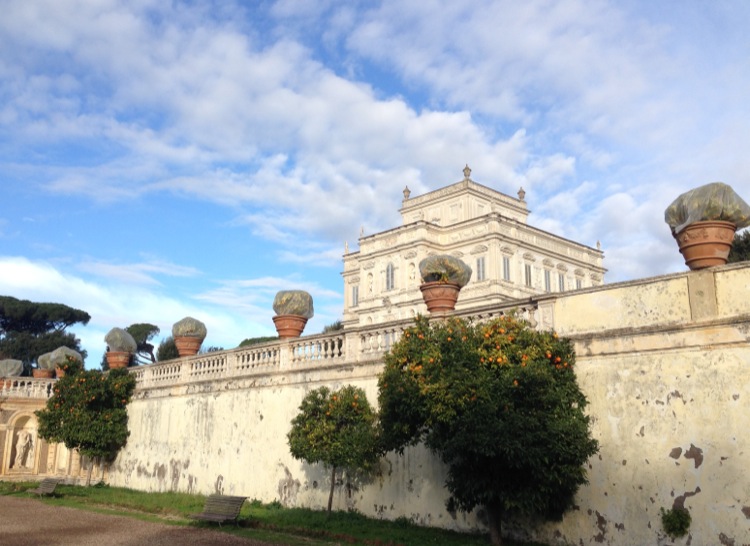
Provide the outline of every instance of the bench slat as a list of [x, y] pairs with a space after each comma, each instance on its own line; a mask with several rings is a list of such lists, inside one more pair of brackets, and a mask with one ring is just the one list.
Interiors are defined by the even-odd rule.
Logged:
[[54, 493], [55, 489], [59, 482], [59, 480], [52, 478], [44, 478], [38, 487], [34, 489], [28, 490], [28, 492], [36, 494], [40, 496], [46, 495], [50, 495]]
[[202, 513], [190, 514], [188, 518], [216, 522], [220, 524], [223, 522], [233, 520], [236, 522], [246, 498], [239, 496], [218, 495], [214, 494], [207, 497]]

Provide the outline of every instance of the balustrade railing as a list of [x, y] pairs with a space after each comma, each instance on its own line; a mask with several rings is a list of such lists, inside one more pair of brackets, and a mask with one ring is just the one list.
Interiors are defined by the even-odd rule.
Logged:
[[52, 388], [55, 382], [55, 379], [38, 379], [32, 378], [21, 377], [17, 378], [6, 378], [0, 379], [0, 399], [7, 397], [10, 398], [25, 398], [46, 399], [52, 396]]
[[[212, 352], [148, 365], [131, 368], [131, 373], [135, 376], [138, 390], [153, 389], [225, 379], [261, 376], [277, 372], [292, 372], [296, 370], [311, 370], [340, 365], [355, 365], [376, 362], [400, 339], [406, 329], [413, 324], [413, 320], [405, 319], [392, 322], [346, 329], [335, 332], [275, 341], [223, 351]], [[517, 300], [506, 304], [455, 312], [454, 316], [471, 319], [476, 322], [483, 322], [513, 312], [528, 320], [532, 326], [537, 326], [538, 300], [529, 300], [521, 303]], [[51, 397], [54, 380], [25, 378], [0, 380], [0, 396], [42, 398]]]

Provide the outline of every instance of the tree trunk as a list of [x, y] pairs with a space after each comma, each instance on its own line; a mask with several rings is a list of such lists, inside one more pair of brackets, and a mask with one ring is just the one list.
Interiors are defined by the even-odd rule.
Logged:
[[501, 533], [502, 513], [502, 508], [500, 502], [494, 502], [486, 506], [487, 510], [489, 530], [490, 530], [490, 538], [492, 546], [502, 546], [503, 542]]
[[331, 475], [331, 485], [328, 502], [327, 510], [329, 515], [330, 515], [332, 507], [332, 503], [334, 491], [336, 471], [336, 466], [333, 465]]
[[88, 468], [86, 484], [87, 487], [90, 486], [92, 472], [93, 470], [93, 460], [91, 457], [87, 457]]

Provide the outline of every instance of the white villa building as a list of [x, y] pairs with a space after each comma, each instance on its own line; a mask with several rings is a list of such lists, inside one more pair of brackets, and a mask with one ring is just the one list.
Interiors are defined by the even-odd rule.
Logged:
[[539, 294], [572, 290], [596, 286], [603, 282], [602, 251], [552, 234], [527, 224], [528, 211], [523, 188], [515, 199], [470, 179], [471, 169], [466, 165], [463, 180], [438, 190], [412, 198], [408, 187], [404, 189], [401, 211], [403, 225], [396, 228], [359, 238], [359, 251], [345, 253], [343, 277], [345, 292], [343, 323], [346, 327], [375, 324], [413, 317], [418, 313], [427, 314], [420, 291], [419, 262], [425, 257], [437, 254], [448, 254], [461, 259], [473, 269], [471, 281], [462, 289], [457, 306], [458, 311], [481, 305], [489, 305]]

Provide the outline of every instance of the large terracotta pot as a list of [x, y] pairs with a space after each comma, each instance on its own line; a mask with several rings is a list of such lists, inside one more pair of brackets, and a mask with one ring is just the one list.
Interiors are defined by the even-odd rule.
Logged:
[[187, 336], [176, 336], [174, 339], [177, 350], [180, 357], [191, 356], [197, 354], [201, 346], [203, 340], [199, 337]]
[[272, 317], [278, 334], [280, 338], [293, 338], [300, 337], [308, 320], [306, 317], [298, 315], [277, 315]]
[[680, 251], [683, 255], [686, 265], [692, 270], [696, 270], [714, 266], [726, 264], [736, 229], [735, 223], [722, 221], [703, 221], [692, 223], [675, 235]]
[[434, 281], [432, 282], [426, 282], [420, 285], [420, 289], [424, 300], [430, 313], [434, 315], [443, 315], [448, 314], [455, 309], [456, 304], [461, 287], [456, 283], [448, 283], [440, 281]]
[[107, 362], [110, 369], [127, 368], [130, 358], [131, 353], [127, 352], [117, 351], [107, 351], [106, 356]]
[[55, 370], [49, 369], [35, 368], [31, 371], [34, 378], [53, 378], [55, 375]]

